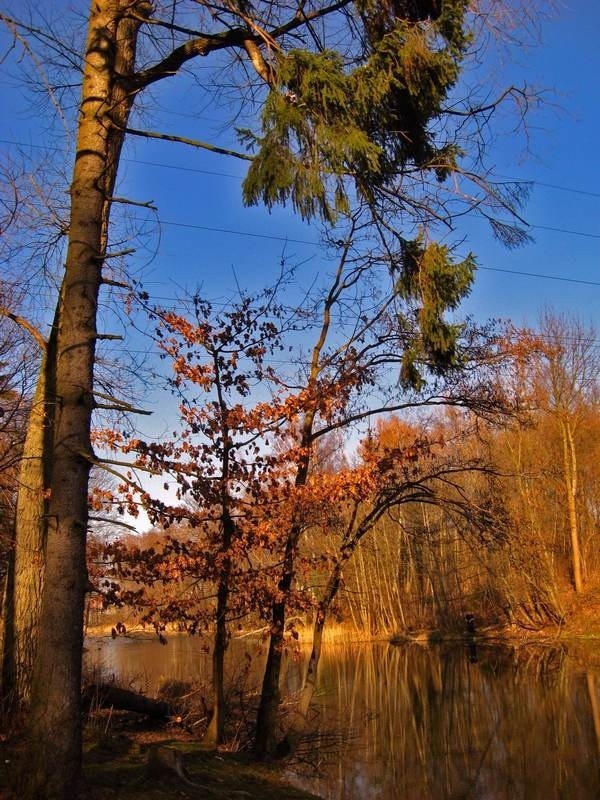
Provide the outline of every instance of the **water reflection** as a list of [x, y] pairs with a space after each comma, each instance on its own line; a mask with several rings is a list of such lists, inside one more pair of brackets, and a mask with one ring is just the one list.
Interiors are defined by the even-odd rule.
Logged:
[[597, 743], [591, 697], [596, 698], [595, 688], [560, 650], [533, 651], [519, 658], [509, 650], [478, 648], [477, 663], [473, 663], [473, 649], [374, 647], [352, 653], [342, 650], [330, 651], [324, 667], [320, 730], [329, 730], [342, 718], [346, 730], [354, 733], [342, 749], [336, 768], [323, 768], [323, 778], [310, 782], [311, 789], [332, 800], [356, 798], [433, 798], [492, 798], [505, 799], [596, 798], [600, 796]]
[[[307, 763], [294, 765], [300, 785], [330, 800], [466, 800], [471, 797], [492, 800], [552, 800], [556, 798], [584, 800], [600, 797], [599, 761], [600, 735], [600, 711], [597, 673], [581, 669], [562, 649], [530, 650], [518, 654], [507, 648], [476, 647], [471, 642], [457, 648], [396, 647], [387, 645], [329, 646], [323, 654], [312, 734], [303, 745], [300, 755]], [[173, 639], [166, 648], [155, 642], [106, 642], [97, 653], [91, 646], [89, 660], [102, 664], [105, 672], [137, 676], [150, 692], [164, 679], [207, 680], [208, 660], [197, 640]], [[285, 688], [293, 691], [299, 683], [300, 664], [289, 662]], [[234, 643], [231, 660], [234, 669], [243, 663], [247, 641]]]

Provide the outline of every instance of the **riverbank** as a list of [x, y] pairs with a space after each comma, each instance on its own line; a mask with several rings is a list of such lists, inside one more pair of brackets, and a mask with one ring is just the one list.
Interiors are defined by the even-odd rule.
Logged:
[[[259, 764], [242, 755], [223, 752], [208, 751], [196, 740], [181, 731], [160, 729], [144, 726], [124, 717], [114, 720], [108, 712], [91, 716], [85, 730], [82, 789], [80, 796], [86, 800], [172, 800], [184, 798], [191, 800], [317, 800], [316, 796], [294, 787], [286, 782], [276, 767]], [[3, 752], [4, 768], [0, 777], [0, 799], [5, 800], [18, 800], [13, 767], [18, 757], [18, 744], [4, 743]], [[167, 763], [171, 760], [184, 766], [181, 777]], [[161, 753], [166, 764], [154, 765], [151, 753]]]
[[[475, 615], [473, 620], [477, 638], [504, 641], [514, 644], [533, 641], [600, 640], [600, 587], [589, 587], [579, 595], [571, 594], [565, 597], [562, 621], [558, 623], [543, 623], [499, 624], [491, 625], [484, 622]], [[470, 636], [466, 624], [462, 628], [460, 618], [456, 629], [448, 630], [410, 628], [394, 633], [383, 630], [374, 633], [366, 629], [362, 630], [350, 625], [329, 620], [325, 628], [323, 638], [328, 643], [346, 642], [361, 643], [383, 641], [390, 641], [395, 644], [417, 643], [422, 644], [436, 644], [444, 642], [461, 642]], [[87, 626], [86, 635], [92, 638], [117, 636], [117, 623], [123, 624], [118, 614], [113, 611], [97, 615], [93, 622]], [[125, 619], [127, 637], [152, 639], [157, 637], [152, 629], [142, 625], [134, 618]], [[313, 629], [311, 620], [298, 620], [296, 630], [299, 636], [295, 645], [311, 645]], [[268, 627], [259, 627], [234, 633], [233, 639], [259, 639], [268, 633]], [[167, 637], [185, 635], [174, 625], [167, 625], [165, 632]]]
[[[285, 781], [275, 768], [258, 764], [240, 755], [203, 750], [198, 742], [149, 730], [127, 735], [112, 734], [88, 749], [84, 759], [84, 781], [81, 796], [87, 800], [168, 800], [187, 797], [191, 800], [231, 800], [249, 798], [260, 800], [316, 800], [315, 796], [293, 787]], [[187, 780], [182, 780], [173, 770], [165, 769], [163, 773], [149, 767], [149, 752], [166, 752], [167, 756], [180, 753]]]

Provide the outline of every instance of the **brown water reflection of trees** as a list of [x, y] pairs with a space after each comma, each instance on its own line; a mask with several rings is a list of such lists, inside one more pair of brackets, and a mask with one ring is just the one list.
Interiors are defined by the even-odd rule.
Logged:
[[[600, 684], [597, 672], [582, 665], [586, 659], [573, 659], [565, 649], [528, 647], [516, 651], [507, 647], [477, 647], [475, 664], [467, 643], [453, 647], [397, 647], [384, 644], [327, 645], [322, 658], [312, 726], [290, 768], [301, 785], [330, 800], [471, 800], [585, 800], [600, 797]], [[207, 677], [208, 658], [197, 639], [171, 636], [165, 648], [157, 640], [89, 641], [88, 666], [100, 665], [106, 679], [113, 675], [153, 694], [164, 680], [201, 681]], [[258, 686], [261, 659], [249, 639], [233, 640], [229, 660], [229, 682], [239, 687], [245, 675], [245, 702], [252, 703], [253, 688]], [[290, 696], [300, 688], [301, 662], [289, 659], [283, 689]], [[250, 670], [244, 655], [254, 649]]]
[[[308, 781], [312, 790], [331, 800], [381, 799], [426, 800], [482, 798], [498, 800], [572, 798], [595, 798], [599, 796], [598, 741], [593, 719], [597, 711], [597, 696], [593, 673], [578, 671], [563, 651], [551, 649], [515, 654], [512, 650], [486, 649], [478, 653], [478, 663], [470, 663], [467, 650], [398, 648], [383, 646], [329, 649], [321, 675], [320, 718], [306, 755], [317, 752], [322, 741], [320, 777]], [[337, 738], [340, 751], [334, 758], [330, 744], [336, 728], [346, 735]]]

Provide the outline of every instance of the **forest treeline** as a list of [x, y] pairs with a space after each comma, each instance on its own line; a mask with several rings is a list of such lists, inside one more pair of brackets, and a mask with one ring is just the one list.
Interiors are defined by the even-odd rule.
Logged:
[[[233, 542], [222, 543], [223, 488], [201, 486], [201, 471], [208, 469], [212, 484], [222, 484], [224, 473], [213, 460], [222, 441], [210, 400], [194, 411], [184, 403], [181, 408], [187, 422], [197, 414], [214, 436], [196, 450], [189, 428], [177, 431], [169, 442], [127, 441], [119, 446], [167, 482], [157, 498], [144, 485], [121, 484], [121, 493], [99, 488], [92, 497], [97, 506], [136, 514], [140, 505], [157, 524], [144, 535], [121, 533], [115, 528], [92, 540], [92, 568], [99, 592], [91, 601], [95, 609], [118, 606], [120, 614], [162, 630], [168, 627], [211, 636], [217, 616], [224, 613], [229, 635], [269, 623], [268, 604], [276, 594], [284, 544], [281, 535], [293, 513], [301, 516], [301, 536], [295, 544], [299, 577], [290, 606], [287, 638], [293, 644], [299, 629], [327, 611], [335, 621], [363, 636], [465, 631], [465, 615], [474, 614], [479, 628], [535, 630], [551, 625], [580, 624], [580, 612], [597, 590], [598, 559], [596, 546], [597, 348], [595, 332], [578, 321], [545, 311], [536, 332], [511, 330], [493, 342], [488, 333], [487, 358], [493, 353], [493, 367], [485, 366], [470, 394], [432, 396], [407, 394], [404, 414], [378, 409], [367, 429], [340, 432], [337, 423], [311, 443], [310, 470], [301, 492], [291, 481], [299, 454], [293, 430], [272, 428], [273, 407], [254, 407], [250, 414], [269, 414], [253, 420], [251, 432], [241, 420], [241, 408], [231, 410], [232, 436], [243, 436], [242, 445], [231, 443], [236, 452], [234, 473], [227, 488], [236, 492]], [[224, 559], [230, 572], [228, 598], [221, 612], [217, 610], [217, 575]], [[287, 414], [279, 406], [277, 423], [296, 424], [299, 405]], [[202, 368], [203, 388], [209, 393], [215, 388], [208, 367]], [[167, 499], [169, 482], [176, 483], [182, 503]], [[114, 431], [97, 433], [116, 447]], [[183, 368], [188, 376], [199, 366], [189, 363]], [[374, 409], [354, 414], [364, 420]], [[270, 450], [266, 428], [275, 438]], [[332, 573], [338, 583], [332, 599]], [[251, 456], [243, 449], [251, 442]]]

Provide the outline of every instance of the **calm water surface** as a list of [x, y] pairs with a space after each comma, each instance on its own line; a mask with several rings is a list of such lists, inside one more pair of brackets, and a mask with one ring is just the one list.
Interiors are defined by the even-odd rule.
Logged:
[[[518, 654], [507, 648], [429, 647], [376, 645], [329, 645], [323, 655], [311, 734], [302, 745], [292, 778], [303, 787], [330, 800], [466, 800], [473, 797], [488, 800], [586, 800], [600, 797], [600, 675], [563, 649], [529, 649]], [[166, 647], [154, 640], [90, 640], [87, 664], [153, 693], [166, 679], [207, 681], [208, 661], [198, 640], [173, 636]], [[247, 664], [248, 640], [231, 643], [231, 677], [239, 682]], [[290, 659], [285, 677], [286, 689], [292, 693], [298, 686], [301, 664]]]

